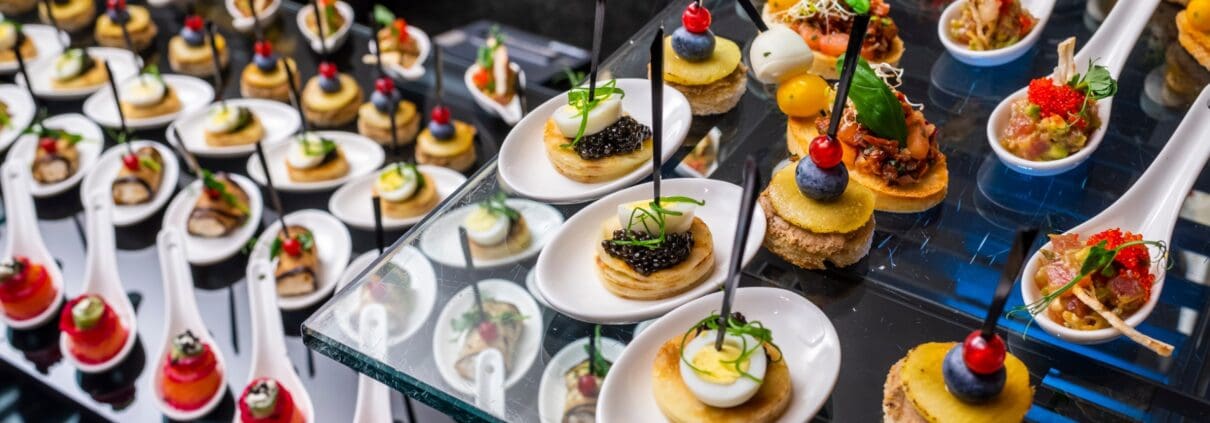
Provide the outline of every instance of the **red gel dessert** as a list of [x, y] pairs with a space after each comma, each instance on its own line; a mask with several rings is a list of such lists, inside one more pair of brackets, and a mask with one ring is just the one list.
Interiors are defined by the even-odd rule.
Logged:
[[113, 309], [101, 297], [91, 294], [86, 294], [69, 301], [62, 311], [59, 326], [61, 331], [68, 336], [70, 353], [80, 362], [86, 364], [96, 364], [104, 362], [116, 356], [126, 343], [129, 333]]
[[190, 411], [201, 408], [221, 389], [222, 377], [215, 354], [209, 345], [201, 341], [187, 330], [175, 337], [162, 369], [161, 394], [167, 404], [179, 410]]
[[52, 306], [59, 293], [52, 281], [49, 273], [44, 266], [31, 262], [27, 257], [15, 257], [0, 264], [0, 307], [7, 318], [16, 321], [28, 320], [38, 316]]
[[240, 415], [240, 421], [244, 423], [305, 423], [305, 417], [301, 411], [296, 408], [289, 391], [274, 379], [266, 378], [259, 378], [249, 384], [241, 395], [239, 403]]

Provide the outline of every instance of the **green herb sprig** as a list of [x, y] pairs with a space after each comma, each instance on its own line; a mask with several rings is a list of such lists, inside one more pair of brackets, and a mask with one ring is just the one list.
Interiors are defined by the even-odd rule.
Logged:
[[373, 19], [383, 28], [388, 28], [393, 37], [397, 37], [400, 35], [398, 30], [393, 25], [396, 18], [395, 14], [388, 8], [380, 4], [376, 4], [373, 8], [372, 15]]
[[[451, 320], [451, 326], [455, 335], [460, 335], [465, 332], [478, 326], [480, 322], [480, 313], [477, 304], [472, 304], [466, 311]], [[499, 325], [525, 321], [528, 317], [517, 312], [508, 311], [497, 314], [485, 313], [489, 322]], [[491, 301], [490, 297], [483, 297], [484, 302]]]
[[144, 157], [140, 156], [138, 159], [140, 166], [146, 167], [154, 172], [160, 172], [161, 168], [160, 163], [149, 157]]
[[1079, 92], [1084, 93], [1085, 97], [1080, 110], [1077, 116], [1083, 116], [1091, 100], [1099, 100], [1110, 97], [1116, 94], [1118, 87], [1117, 83], [1107, 69], [1103, 66], [1095, 64], [1095, 60], [1090, 59], [1087, 73], [1082, 75], [1078, 74], [1073, 75], [1067, 83], [1067, 85]]
[[620, 98], [624, 98], [625, 92], [621, 89], [617, 87], [617, 80], [611, 80], [596, 88], [592, 98], [589, 98], [589, 89], [586, 87], [579, 87], [571, 89], [568, 93], [568, 104], [579, 112], [580, 124], [576, 134], [572, 142], [560, 145], [564, 148], [573, 148], [580, 142], [583, 137], [587, 127], [589, 114], [597, 105], [617, 94]]
[[[493, 25], [490, 29], [488, 38], [484, 45], [477, 50], [477, 55], [476, 60], [478, 65], [484, 70], [488, 70], [494, 67], [494, 53], [497, 48], [504, 45], [505, 38], [497, 25]], [[495, 81], [490, 81], [486, 90], [493, 91]]]
[[[715, 331], [721, 328], [729, 335], [741, 337], [743, 341], [741, 348], [741, 354], [733, 360], [722, 361], [723, 364], [731, 365], [743, 377], [761, 383], [762, 379], [758, 378], [742, 369], [742, 363], [747, 362], [753, 354], [763, 350], [763, 346], [767, 344], [777, 351], [777, 358], [774, 362], [782, 361], [782, 354], [779, 346], [774, 343], [772, 332], [759, 321], [745, 322], [732, 315], [726, 319], [726, 326], [722, 328], [722, 317], [717, 313], [713, 313], [698, 322], [685, 332], [682, 338], [679, 352], [681, 360], [693, 370], [699, 374], [712, 375], [709, 371], [698, 368], [685, 356], [685, 346], [700, 328], [709, 331]], [[758, 341], [756, 345], [747, 345], [747, 339], [742, 336], [747, 335]]]
[[313, 157], [317, 156], [322, 157], [328, 155], [337, 149], [337, 142], [327, 138], [320, 138], [319, 143], [309, 142], [306, 137], [299, 137], [298, 142], [302, 143], [303, 149], [305, 154]]
[[[314, 245], [314, 240], [312, 235], [309, 232], [301, 231], [296, 235], [293, 236], [298, 240], [303, 251], [310, 250]], [[283, 243], [281, 237], [276, 237], [270, 247], [270, 260], [277, 258], [282, 253], [282, 245]]]
[[248, 207], [244, 204], [232, 193], [227, 189], [226, 185], [219, 181], [213, 173], [205, 169], [201, 169], [203, 180], [203, 187], [214, 190], [219, 193], [221, 199], [230, 206], [243, 213], [249, 213]]
[[[627, 239], [611, 240], [614, 245], [631, 246], [636, 246], [654, 249], [661, 247], [667, 238], [666, 227], [667, 216], [680, 216], [684, 213], [664, 208], [662, 204], [677, 203], [691, 203], [702, 207], [706, 202], [683, 196], [660, 197], [658, 205], [654, 200], [647, 204], [648, 208], [637, 207], [632, 210], [625, 229]], [[655, 238], [647, 239], [640, 239], [633, 236], [633, 230], [636, 225], [641, 225], [648, 234], [659, 233]]]
[[517, 210], [509, 206], [506, 201], [507, 199], [506, 195], [502, 192], [497, 192], [479, 205], [488, 210], [489, 213], [496, 215], [501, 215], [506, 217], [513, 221], [520, 219], [521, 215]]
[[595, 342], [599, 348], [590, 348], [589, 344], [585, 344], [583, 347], [591, 362], [590, 368], [595, 370], [592, 374], [599, 378], [605, 378], [612, 365], [603, 355], [600, 348], [601, 329], [601, 325], [595, 325], [594, 329], [593, 338], [590, 342]]
[[21, 133], [24, 134], [32, 134], [39, 138], [51, 138], [53, 139], [67, 141], [69, 145], [74, 145], [83, 140], [83, 136], [63, 130], [46, 127], [40, 119], [32, 124]]
[[[887, 84], [874, 70], [865, 59], [859, 56], [848, 96], [856, 110], [856, 120], [877, 136], [898, 141], [901, 148], [906, 146], [907, 132], [906, 118], [904, 114], [898, 98]], [[841, 73], [844, 57], [843, 55], [837, 59], [837, 71]], [[833, 113], [842, 113], [842, 111], [833, 111]]]
[[845, 2], [856, 14], [863, 15], [869, 13], [870, 7], [870, 0], [845, 0]]

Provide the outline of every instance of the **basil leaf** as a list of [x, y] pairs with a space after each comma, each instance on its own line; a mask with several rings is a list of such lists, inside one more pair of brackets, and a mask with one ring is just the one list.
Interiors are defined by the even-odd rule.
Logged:
[[[859, 57], [856, 66], [848, 94], [848, 98], [852, 101], [857, 113], [856, 120], [876, 135], [880, 137], [898, 141], [901, 147], [905, 145], [907, 134], [906, 118], [898, 99], [889, 86], [881, 79], [864, 58]], [[844, 54], [837, 59], [837, 66], [838, 72], [843, 72]], [[842, 111], [832, 111], [837, 114]]]
[[282, 250], [282, 242], [280, 238], [275, 238], [270, 247], [270, 256], [271, 260], [277, 258], [280, 254]]
[[1116, 250], [1106, 250], [1107, 242], [1103, 240], [1091, 248], [1080, 270], [1080, 274], [1084, 276], [1088, 275], [1108, 266], [1112, 262], [1116, 255]]
[[870, 7], [870, 0], [845, 0], [845, 2], [855, 13], [863, 15], [869, 13]]

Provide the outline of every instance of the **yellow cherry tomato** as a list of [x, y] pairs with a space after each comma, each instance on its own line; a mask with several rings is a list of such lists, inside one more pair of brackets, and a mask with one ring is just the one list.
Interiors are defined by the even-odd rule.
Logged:
[[830, 88], [825, 80], [818, 75], [810, 74], [802, 74], [782, 81], [777, 90], [776, 96], [778, 105], [781, 111], [790, 117], [814, 117], [827, 108]]
[[1202, 32], [1210, 32], [1210, 0], [1191, 0], [1186, 8], [1186, 12], [1193, 27]]

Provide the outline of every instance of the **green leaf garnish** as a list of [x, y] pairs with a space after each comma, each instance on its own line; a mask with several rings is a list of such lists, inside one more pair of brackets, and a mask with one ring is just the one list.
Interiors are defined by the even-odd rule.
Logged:
[[[734, 314], [726, 319], [725, 327], [719, 322], [723, 320], [718, 313], [712, 313], [684, 332], [679, 349], [680, 359], [693, 370], [699, 374], [712, 375], [709, 371], [697, 368], [684, 354], [684, 347], [698, 331], [718, 331], [721, 326], [728, 335], [739, 336], [747, 335], [757, 340], [757, 345], [747, 345], [746, 339], [741, 347], [741, 354], [734, 360], [722, 361], [723, 364], [732, 365], [736, 371], [743, 377], [761, 384], [762, 380], [747, 372], [742, 369], [742, 363], [747, 362], [753, 354], [759, 351], [763, 352], [763, 346], [767, 344], [777, 351], [778, 359], [773, 362], [782, 360], [782, 354], [779, 346], [773, 342], [772, 331], [758, 321], [746, 322], [736, 318]], [[713, 342], [704, 348], [713, 348]]]
[[161, 169], [160, 163], [151, 158], [147, 157], [142, 157], [140, 156], [138, 161], [140, 165], [146, 167], [150, 169], [154, 172], [159, 172]]
[[507, 198], [503, 192], [498, 192], [480, 204], [480, 206], [486, 209], [492, 214], [505, 216], [512, 221], [518, 220], [521, 216], [519, 212], [511, 207], [506, 202]]
[[201, 169], [203, 177], [203, 187], [217, 191], [222, 199], [230, 206], [238, 210], [243, 213], [249, 213], [247, 206], [242, 203], [234, 194], [227, 190], [226, 185], [219, 181], [213, 173], [205, 169]]
[[398, 36], [397, 29], [395, 29], [393, 24], [396, 18], [395, 14], [388, 8], [380, 4], [376, 4], [373, 8], [372, 15], [374, 20], [383, 28], [389, 28], [391, 32], [394, 36]]
[[327, 138], [320, 138], [318, 143], [308, 142], [307, 137], [299, 137], [298, 142], [302, 143], [304, 153], [309, 156], [325, 156], [336, 150], [337, 146], [336, 142]]
[[862, 15], [869, 13], [870, 5], [870, 0], [845, 0], [845, 3], [856, 13]]
[[590, 348], [590, 344], [585, 344], [583, 347], [585, 351], [592, 363], [589, 369], [595, 369], [593, 375], [599, 378], [605, 378], [611, 367], [611, 363], [601, 354], [600, 345], [600, 339], [601, 325], [595, 325], [594, 330], [593, 337], [590, 343], [595, 342], [598, 348]]
[[[864, 58], [859, 56], [848, 96], [857, 111], [856, 120], [876, 135], [880, 137], [898, 141], [901, 147], [905, 147], [907, 135], [906, 117], [897, 97], [888, 85], [873, 69]], [[837, 72], [843, 72], [844, 54], [837, 59]], [[833, 113], [842, 113], [842, 111], [833, 111]]]
[[273, 241], [270, 246], [270, 260], [277, 258], [280, 254], [282, 250], [282, 241], [280, 237], [275, 237]]
[[53, 139], [67, 141], [69, 145], [75, 145], [83, 139], [82, 135], [77, 134], [58, 129], [49, 128], [43, 125], [40, 120], [32, 124], [21, 133], [24, 134], [32, 134], [39, 138], [51, 138]]
[[[662, 207], [663, 204], [672, 203], [691, 203], [702, 207], [706, 202], [683, 196], [671, 196], [667, 197], [660, 197], [660, 204], [657, 204], [654, 200], [648, 203], [648, 208], [637, 207], [632, 210], [627, 222], [625, 230], [627, 238], [619, 240], [610, 240], [615, 245], [636, 246], [654, 249], [660, 248], [667, 239], [666, 222], [666, 216], [679, 216], [683, 213]], [[639, 239], [633, 235], [635, 226], [641, 226], [648, 234], [658, 233], [655, 238], [647, 239]], [[653, 227], [658, 230], [653, 231]]]
[[496, 49], [504, 44], [504, 36], [501, 32], [498, 25], [494, 25], [490, 28], [488, 38], [484, 45], [477, 50], [477, 62], [482, 69], [491, 69], [494, 65], [494, 61], [493, 54]]
[[560, 147], [567, 148], [573, 148], [579, 143], [583, 136], [587, 126], [589, 113], [593, 109], [602, 102], [610, 98], [615, 94], [623, 98], [625, 94], [623, 90], [616, 87], [618, 81], [614, 80], [610, 80], [595, 89], [593, 98], [589, 99], [589, 91], [588, 87], [580, 87], [574, 88], [568, 92], [568, 104], [579, 112], [580, 124], [576, 135], [573, 139], [571, 143], [565, 143]]

